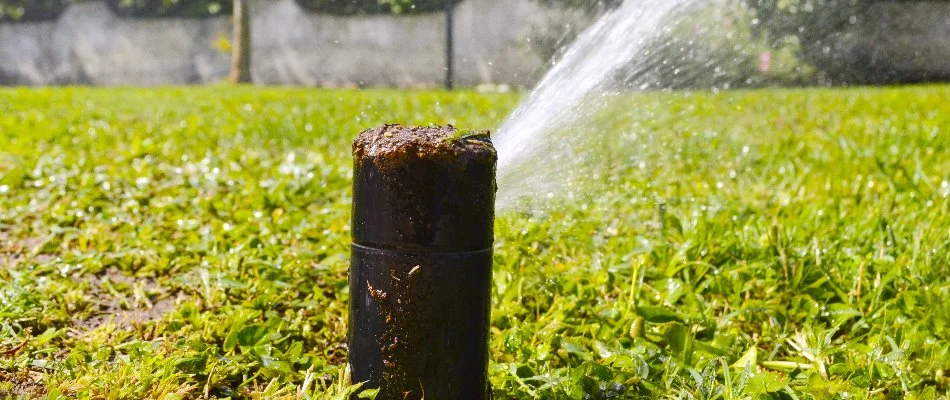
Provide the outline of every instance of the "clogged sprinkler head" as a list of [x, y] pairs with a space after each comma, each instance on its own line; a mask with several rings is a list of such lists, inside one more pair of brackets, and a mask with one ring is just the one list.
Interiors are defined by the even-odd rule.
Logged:
[[426, 127], [418, 127], [390, 124], [363, 131], [353, 143], [353, 154], [356, 161], [372, 159], [377, 168], [398, 167], [411, 158], [437, 160], [461, 166], [465, 166], [471, 162], [496, 162], [497, 155], [491, 142], [489, 131], [461, 131], [450, 125], [443, 127], [436, 126]]
[[496, 154], [487, 133], [459, 131], [453, 127], [414, 127], [387, 125], [361, 133], [354, 143], [353, 236], [350, 277], [349, 359], [353, 381], [366, 382], [366, 387], [379, 389], [378, 398], [416, 400], [424, 398], [471, 400], [487, 400], [490, 396], [487, 374], [490, 309]]
[[440, 127], [416, 127], [397, 125], [384, 125], [361, 133], [353, 145], [355, 169], [354, 203], [363, 207], [354, 207], [353, 232], [354, 243], [383, 248], [410, 248], [434, 251], [463, 251], [480, 250], [491, 246], [493, 235], [492, 221], [494, 216], [495, 172], [497, 156], [487, 132], [460, 131], [452, 126]]

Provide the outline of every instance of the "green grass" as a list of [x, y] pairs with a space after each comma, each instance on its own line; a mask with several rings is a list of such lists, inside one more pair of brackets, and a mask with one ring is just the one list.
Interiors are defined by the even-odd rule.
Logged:
[[[946, 398], [950, 392], [950, 124], [950, 87], [771, 91], [639, 96], [633, 106], [654, 110], [636, 117], [643, 148], [612, 150], [607, 176], [611, 189], [598, 193], [589, 205], [566, 201], [546, 215], [512, 212], [497, 217], [490, 373], [496, 399], [554, 398]], [[494, 128], [517, 103], [517, 96], [464, 93], [302, 90], [216, 87], [189, 89], [9, 89], [0, 91], [0, 397], [157, 398], [344, 398], [350, 387], [345, 370], [350, 188], [350, 142], [360, 130], [386, 122], [453, 123], [464, 129]], [[616, 162], [634, 154], [641, 163]]]

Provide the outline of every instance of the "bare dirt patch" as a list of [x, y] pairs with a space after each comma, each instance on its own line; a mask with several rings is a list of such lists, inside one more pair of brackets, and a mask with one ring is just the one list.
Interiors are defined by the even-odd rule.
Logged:
[[15, 373], [0, 371], [0, 398], [6, 399], [9, 398], [39, 398], [44, 396], [49, 392], [41, 382], [42, 374], [31, 371], [23, 371]]
[[[115, 269], [111, 269], [89, 279], [92, 296], [98, 300], [99, 311], [93, 317], [75, 322], [74, 326], [80, 330], [94, 330], [108, 323], [113, 323], [120, 329], [126, 329], [161, 319], [166, 314], [175, 308], [179, 295], [170, 293], [151, 278], [139, 278], [129, 276]], [[118, 291], [117, 287], [133, 288], [132, 290]]]

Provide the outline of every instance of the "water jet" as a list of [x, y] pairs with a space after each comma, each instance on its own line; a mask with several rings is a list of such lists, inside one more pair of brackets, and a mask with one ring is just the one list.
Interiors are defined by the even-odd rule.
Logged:
[[[572, 43], [565, 47], [564, 53], [497, 130], [494, 140], [499, 155], [497, 207], [500, 212], [523, 209], [522, 200], [531, 200], [533, 209], [524, 211], [544, 211], [535, 207], [558, 197], [588, 197], [597, 190], [597, 180], [590, 177], [602, 171], [604, 154], [599, 144], [612, 148], [631, 147], [621, 139], [626, 130], [633, 130], [623, 116], [648, 111], [623, 96], [636, 92], [667, 86], [676, 82], [664, 82], [652, 72], [663, 66], [677, 67], [690, 48], [668, 48], [674, 43], [667, 39], [674, 28], [691, 20], [683, 17], [701, 5], [718, 4], [721, 0], [625, 0], [590, 26]], [[627, 109], [610, 108], [625, 101]]]
[[365, 382], [364, 388], [380, 388], [377, 399], [486, 399], [490, 396], [487, 373], [495, 185], [496, 153], [486, 132], [463, 132], [451, 127], [414, 127], [387, 125], [362, 132], [353, 144], [354, 168], [352, 231], [352, 259], [349, 279], [350, 297], [349, 360], [353, 382]]

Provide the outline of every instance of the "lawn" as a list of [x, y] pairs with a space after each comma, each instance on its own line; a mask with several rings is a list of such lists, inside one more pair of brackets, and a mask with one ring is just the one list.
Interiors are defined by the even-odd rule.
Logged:
[[[613, 146], [598, 190], [586, 201], [558, 200], [544, 212], [510, 211], [497, 215], [490, 372], [495, 399], [722, 398], [946, 398], [950, 393], [950, 105], [950, 86], [884, 89], [786, 90], [636, 95], [629, 106], [653, 111], [633, 116], [638, 145]], [[0, 397], [157, 398], [343, 398], [353, 390], [345, 370], [351, 167], [350, 142], [360, 130], [387, 122], [452, 123], [462, 128], [495, 128], [517, 104], [518, 95], [427, 92], [355, 91], [210, 87], [187, 89], [0, 89]]]

